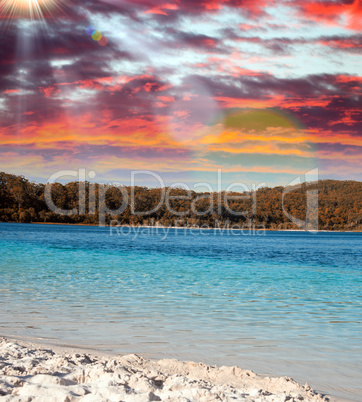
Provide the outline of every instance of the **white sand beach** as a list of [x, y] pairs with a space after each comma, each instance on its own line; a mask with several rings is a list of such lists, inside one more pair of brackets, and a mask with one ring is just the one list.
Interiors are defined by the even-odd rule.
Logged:
[[58, 347], [53, 350], [28, 342], [0, 338], [0, 401], [42, 401], [46, 402], [97, 401], [203, 401], [207, 402], [216, 401], [329, 401], [329, 398], [313, 391], [309, 384], [301, 385], [287, 377], [262, 377], [250, 371], [235, 367], [224, 367], [210, 366], [200, 363], [169, 360], [151, 361], [136, 355], [98, 357], [78, 350], [62, 349]]

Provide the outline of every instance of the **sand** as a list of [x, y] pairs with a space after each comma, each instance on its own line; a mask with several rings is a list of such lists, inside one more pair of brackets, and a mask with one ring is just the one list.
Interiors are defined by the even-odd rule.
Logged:
[[0, 401], [42, 401], [46, 402], [97, 401], [194, 401], [200, 402], [223, 401], [329, 401], [328, 397], [320, 395], [313, 391], [309, 385], [301, 386], [289, 377], [263, 377], [237, 367], [225, 367], [209, 366], [202, 363], [184, 362], [170, 359], [157, 361], [151, 361], [136, 355], [98, 357], [78, 351], [55, 351], [22, 341], [8, 340], [0, 337]]

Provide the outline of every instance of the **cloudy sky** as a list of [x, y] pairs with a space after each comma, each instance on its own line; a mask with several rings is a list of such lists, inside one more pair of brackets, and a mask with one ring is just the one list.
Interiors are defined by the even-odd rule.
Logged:
[[[234, 181], [246, 183], [265, 183], [269, 186], [284, 185], [313, 168], [319, 168], [320, 178], [362, 179], [362, 97], [361, 53], [362, 47], [362, 1], [357, 0], [104, 0], [0, 0], [0, 170], [25, 176], [37, 181], [45, 181], [58, 170], [83, 168], [96, 171], [98, 181], [116, 181], [128, 184], [131, 170], [150, 170], [160, 175], [167, 184], [179, 182], [216, 181], [218, 169], [222, 169], [223, 187]], [[155, 185], [150, 177], [144, 177], [142, 184]]]

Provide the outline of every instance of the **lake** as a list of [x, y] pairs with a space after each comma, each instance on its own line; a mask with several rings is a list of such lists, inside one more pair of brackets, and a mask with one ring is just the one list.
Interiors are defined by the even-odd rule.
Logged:
[[252, 232], [185, 229], [127, 228], [116, 229], [84, 226], [42, 225], [0, 223], [0, 296], [0, 335], [35, 340], [48, 344], [77, 345], [108, 353], [136, 353], [149, 358], [174, 358], [223, 365], [236, 365], [263, 374], [290, 376], [303, 384], [307, 381], [317, 390], [350, 400], [362, 400], [362, 330], [362, 299], [361, 284], [362, 262], [362, 233]]

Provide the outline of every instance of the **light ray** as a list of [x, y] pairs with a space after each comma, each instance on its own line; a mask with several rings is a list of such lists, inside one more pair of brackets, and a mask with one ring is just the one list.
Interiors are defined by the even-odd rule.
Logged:
[[26, 18], [34, 20], [37, 19], [44, 19], [48, 17], [53, 16], [53, 14], [61, 9], [65, 2], [65, 0], [0, 0], [0, 13], [2, 17], [11, 18]]

